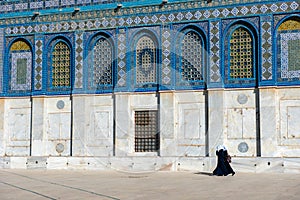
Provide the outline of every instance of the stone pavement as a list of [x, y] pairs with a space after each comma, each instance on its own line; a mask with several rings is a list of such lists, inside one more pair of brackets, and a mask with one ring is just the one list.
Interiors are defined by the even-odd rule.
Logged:
[[62, 200], [74, 199], [127, 200], [167, 200], [171, 199], [178, 200], [208, 199], [237, 200], [242, 199], [277, 200], [300, 199], [300, 174], [242, 173], [237, 172], [235, 176], [220, 177], [212, 176], [208, 173], [202, 172], [165, 172], [131, 173], [116, 171], [95, 171], [39, 170], [22, 170], [0, 169], [0, 200], [13, 199], [31, 200], [42, 199], [64, 199]]

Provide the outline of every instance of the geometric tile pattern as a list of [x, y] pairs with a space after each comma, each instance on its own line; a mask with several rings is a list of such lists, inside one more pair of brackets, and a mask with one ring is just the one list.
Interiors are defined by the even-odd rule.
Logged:
[[34, 75], [34, 89], [37, 90], [41, 90], [42, 88], [42, 71], [43, 53], [43, 40], [42, 36], [40, 37], [36, 37], [35, 44], [35, 58]]
[[32, 59], [32, 55], [31, 51], [27, 52], [15, 52], [11, 53], [11, 90], [30, 90], [31, 88], [31, 79]]
[[261, 71], [262, 77], [262, 81], [271, 80], [273, 79], [273, 72], [272, 60], [273, 56], [272, 55], [272, 42], [273, 38], [272, 33], [272, 18], [270, 17], [262, 17], [261, 24], [261, 39], [262, 45], [261, 43], [262, 55], [262, 67]]
[[210, 73], [210, 82], [212, 83], [216, 83], [221, 81], [220, 66], [220, 21], [214, 21], [210, 22], [210, 64], [211, 68], [209, 69]]
[[171, 83], [171, 39], [172, 37], [170, 31], [170, 26], [163, 26], [162, 31], [162, 70], [161, 76], [162, 84], [165, 85], [170, 85]]
[[[12, 1], [1, 1], [0, 6], [0, 13], [7, 12], [11, 12], [31, 10], [37, 9], [42, 10], [48, 8], [62, 8], [74, 6], [85, 5], [89, 5], [91, 6], [99, 4], [114, 4], [118, 2], [136, 2], [136, 0], [128, 0], [124, 1], [118, 0], [65, 0], [37, 0], [30, 2], [26, 2], [22, 0], [16, 0]], [[281, 5], [271, 4], [269, 7], [268, 4], [260, 5], [255, 4], [252, 6], [238, 6], [233, 9], [216, 9], [212, 11], [203, 13], [205, 17], [213, 16], [217, 17], [221, 15], [230, 16], [245, 15], [249, 13], [257, 14], [261, 13], [263, 14], [267, 13], [271, 11], [286, 11], [290, 6], [295, 9], [297, 9], [297, 2], [291, 2], [281, 3]], [[192, 7], [195, 8], [199, 8], [203, 7], [203, 3], [200, 1], [193, 1], [189, 2], [176, 3], [176, 7], [173, 5], [165, 5], [164, 9], [168, 11], [173, 10], [184, 8], [188, 8]], [[223, 1], [213, 0], [214, 5], [219, 6], [225, 5], [231, 3], [231, 1]], [[192, 18], [192, 16], [187, 14], [180, 17]], [[254, 2], [249, 0], [244, 2]], [[150, 7], [151, 10], [155, 8]], [[210, 6], [208, 3], [206, 6]], [[136, 9], [131, 11], [137, 11]]]
[[74, 87], [78, 89], [84, 88], [83, 87], [83, 47], [84, 49], [83, 44], [84, 44], [83, 39], [83, 32], [76, 32], [75, 35], [75, 82]]
[[120, 29], [117, 37], [118, 39], [118, 54], [117, 59], [118, 63], [117, 82], [118, 87], [124, 87], [126, 84], [126, 76], [127, 78], [126, 71], [126, 53], [127, 49], [126, 44], [126, 34], [125, 29]]
[[300, 32], [294, 32], [290, 33], [280, 33], [280, 54], [278, 58], [280, 58], [281, 68], [281, 78], [293, 79], [294, 78], [300, 78], [300, 61], [299, 57], [300, 53]]
[[[201, 3], [195, 2], [196, 3], [191, 2], [179, 3], [177, 8], [172, 5], [166, 5], [164, 11], [173, 11], [169, 12], [153, 13], [156, 7], [149, 7], [148, 12], [139, 14], [139, 16], [128, 16], [130, 14], [139, 13], [139, 8], [127, 8], [121, 9], [120, 14], [121, 16], [126, 15], [128, 17], [113, 17], [115, 14], [113, 10], [109, 10], [101, 16], [105, 15], [107, 16], [97, 18], [97, 11], [93, 11], [85, 12], [80, 16], [80, 20], [72, 21], [60, 21], [61, 17], [38, 16], [43, 21], [48, 21], [52, 23], [26, 24], [24, 19], [10, 19], [0, 20], [0, 25], [8, 23], [13, 25], [8, 27], [4, 30], [7, 35], [14, 34], [44, 33], [82, 30], [86, 30], [104, 28], [114, 28], [117, 26], [136, 26], [147, 25], [159, 23], [186, 22], [197, 20], [205, 20], [218, 18], [243, 17], [249, 15], [268, 14], [278, 12], [296, 11], [299, 7], [299, 3], [296, 1], [287, 2], [281, 1], [277, 3], [267, 3], [244, 5], [239, 5], [229, 8], [224, 7], [220, 8], [212, 7], [202, 7]], [[197, 10], [182, 10], [181, 6], [189, 5], [194, 8], [200, 8]], [[30, 23], [31, 18], [26, 19]], [[15, 26], [12, 24], [24, 24]], [[69, 19], [67, 14], [65, 20]], [[93, 18], [89, 17], [91, 16], [96, 16]]]

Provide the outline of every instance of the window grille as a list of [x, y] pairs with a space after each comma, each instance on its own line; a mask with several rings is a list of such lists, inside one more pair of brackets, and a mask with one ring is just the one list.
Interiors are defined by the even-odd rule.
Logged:
[[157, 152], [159, 149], [159, 143], [158, 124], [158, 112], [156, 111], [135, 111], [135, 152]]
[[71, 55], [69, 47], [63, 42], [58, 42], [54, 47], [52, 53], [52, 86], [55, 87], [70, 87], [71, 83], [70, 72], [70, 63], [71, 61], [70, 57]]
[[244, 28], [240, 27], [241, 28], [236, 29], [231, 36], [230, 41], [230, 78], [233, 79], [247, 79], [252, 78], [254, 77], [253, 68], [253, 42], [251, 36], [248, 31]]
[[138, 40], [136, 48], [136, 81], [138, 84], [141, 83], [152, 83], [156, 82], [156, 64], [157, 60], [156, 51], [155, 45], [151, 38], [147, 37], [148, 36], [143, 36]]
[[181, 43], [181, 76], [182, 80], [187, 81], [199, 81], [203, 80], [202, 71], [202, 42], [200, 36], [194, 32], [191, 31], [186, 34], [185, 35]]
[[93, 70], [93, 85], [97, 86], [100, 85], [111, 85], [112, 83], [112, 49], [111, 45], [106, 39], [102, 38], [100, 39], [99, 39], [94, 47], [93, 52], [93, 65], [94, 63]]

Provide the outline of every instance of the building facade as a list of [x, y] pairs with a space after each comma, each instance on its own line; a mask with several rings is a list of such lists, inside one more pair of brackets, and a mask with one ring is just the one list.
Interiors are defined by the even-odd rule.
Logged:
[[0, 163], [2, 168], [91, 169], [112, 169], [130, 171], [176, 170], [190, 170], [211, 171], [215, 164], [215, 147], [219, 144], [225, 144], [233, 158], [233, 165], [237, 170], [244, 171], [300, 172], [300, 128], [298, 119], [300, 115], [300, 22], [299, 1], [287, 0], [282, 1], [224, 0], [203, 1], [161, 0], [146, 1], [90, 0], [30, 0], [0, 1], [0, 118]]

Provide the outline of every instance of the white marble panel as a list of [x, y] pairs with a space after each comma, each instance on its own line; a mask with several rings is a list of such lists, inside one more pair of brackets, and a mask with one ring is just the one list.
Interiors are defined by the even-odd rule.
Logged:
[[242, 138], [243, 132], [243, 113], [242, 115], [243, 110], [242, 109], [238, 109], [234, 108], [236, 109], [227, 109], [227, 138], [230, 139]]
[[71, 113], [49, 113], [48, 118], [49, 116], [48, 127], [49, 127], [47, 133], [48, 139], [51, 140], [68, 140], [70, 139], [71, 127]]
[[280, 103], [280, 140], [282, 145], [295, 145], [300, 146], [300, 136], [298, 124], [300, 116], [300, 100], [292, 99], [288, 100], [281, 100]]
[[30, 134], [31, 112], [31, 103], [29, 99], [13, 99], [7, 101], [5, 115], [5, 126], [4, 130], [5, 130], [7, 140], [6, 141], [6, 155], [15, 156], [24, 156], [29, 155], [30, 141]]
[[287, 108], [287, 113], [288, 117], [287, 121], [288, 131], [287, 137], [290, 139], [300, 138], [300, 128], [299, 124], [300, 110], [300, 106], [290, 106], [288, 107]]

